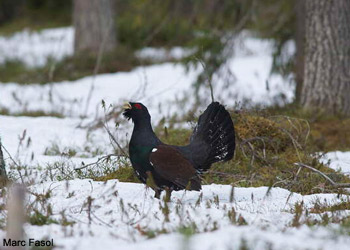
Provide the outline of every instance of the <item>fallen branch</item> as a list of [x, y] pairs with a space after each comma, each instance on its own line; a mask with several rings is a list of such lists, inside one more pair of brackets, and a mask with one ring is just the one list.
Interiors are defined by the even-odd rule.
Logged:
[[312, 171], [317, 173], [327, 180], [327, 181], [331, 183], [332, 185], [333, 186], [337, 188], [350, 188], [350, 183], [337, 183], [335, 182], [325, 174], [322, 172], [312, 167], [302, 163], [297, 162], [299, 163], [295, 163], [295, 165], [306, 168]]

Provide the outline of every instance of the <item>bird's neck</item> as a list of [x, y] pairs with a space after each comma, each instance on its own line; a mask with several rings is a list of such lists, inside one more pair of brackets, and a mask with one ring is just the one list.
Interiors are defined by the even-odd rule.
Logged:
[[148, 145], [151, 146], [155, 146], [158, 144], [159, 140], [156, 136], [151, 125], [151, 121], [135, 121], [134, 123], [134, 127], [130, 143], [133, 145], [138, 146], [144, 146]]
[[153, 132], [153, 127], [152, 129], [151, 121], [148, 119], [144, 119], [142, 120], [138, 120], [134, 121], [134, 131], [144, 131]]
[[147, 118], [143, 118], [143, 119], [134, 120], [134, 129], [133, 133], [150, 133], [154, 133], [153, 130], [151, 123], [151, 119]]

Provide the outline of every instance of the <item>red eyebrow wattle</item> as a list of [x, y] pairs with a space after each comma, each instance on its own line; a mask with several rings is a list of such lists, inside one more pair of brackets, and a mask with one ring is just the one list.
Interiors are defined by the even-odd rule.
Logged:
[[134, 104], [133, 106], [137, 109], [142, 109], [142, 106], [139, 104]]

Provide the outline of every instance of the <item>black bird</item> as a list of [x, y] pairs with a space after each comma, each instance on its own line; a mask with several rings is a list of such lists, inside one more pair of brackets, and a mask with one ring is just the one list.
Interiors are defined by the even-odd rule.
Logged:
[[221, 161], [227, 161], [233, 158], [235, 147], [235, 135], [233, 122], [227, 110], [222, 105], [217, 102], [212, 102], [200, 117], [196, 126], [190, 138], [190, 143], [185, 146], [178, 146], [168, 145], [161, 142], [154, 132], [151, 125], [151, 117], [147, 109], [143, 104], [130, 102], [123, 106], [124, 110], [123, 115], [134, 122], [134, 127], [131, 139], [129, 145], [130, 160], [137, 176], [141, 182], [149, 184], [155, 190], [155, 197], [160, 198], [161, 191], [166, 190], [169, 198], [172, 190], [179, 190], [186, 189], [199, 191], [201, 188], [201, 181], [200, 176], [204, 171], [208, 170], [213, 163]]

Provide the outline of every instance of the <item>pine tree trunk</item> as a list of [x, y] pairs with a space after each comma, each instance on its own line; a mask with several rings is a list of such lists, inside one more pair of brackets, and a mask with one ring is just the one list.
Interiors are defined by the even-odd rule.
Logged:
[[114, 5], [113, 0], [74, 0], [74, 6], [73, 19], [75, 30], [75, 41], [74, 43], [75, 53], [87, 52], [97, 55], [102, 45], [104, 53], [116, 49], [116, 34]]
[[296, 94], [295, 92], [296, 99], [296, 103], [300, 103], [300, 98], [301, 94], [304, 75], [304, 68], [305, 62], [304, 64], [305, 36], [305, 0], [296, 0], [295, 9], [296, 16], [295, 29], [296, 54], [294, 70], [295, 74], [296, 86]]
[[304, 80], [301, 93], [301, 103], [306, 107], [312, 108], [316, 107], [333, 114], [339, 113], [350, 116], [350, 0], [306, 0], [306, 36], [305, 61]]

